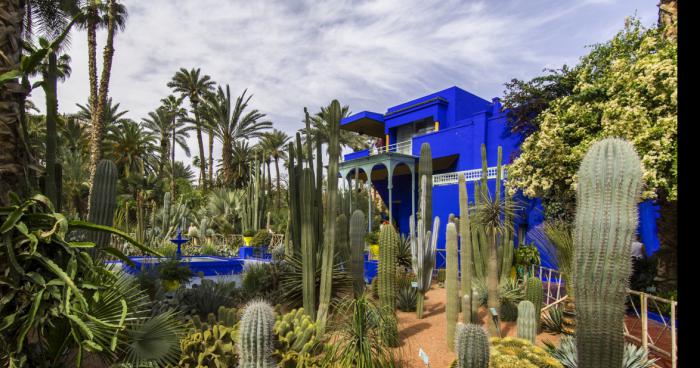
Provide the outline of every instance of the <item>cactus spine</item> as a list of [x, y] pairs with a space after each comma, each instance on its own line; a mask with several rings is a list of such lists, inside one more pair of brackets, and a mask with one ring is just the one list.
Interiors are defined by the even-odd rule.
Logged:
[[472, 323], [467, 324], [459, 323], [456, 327], [454, 346], [457, 356], [458, 368], [488, 368], [489, 364], [489, 340], [487, 334], [481, 326]]
[[457, 233], [455, 223], [448, 223], [446, 230], [446, 278], [445, 282], [446, 294], [446, 312], [447, 324], [446, 328], [448, 347], [451, 351], [454, 351], [454, 343], [455, 329], [458, 318], [460, 304], [459, 292], [460, 294], [459, 282], [457, 278], [458, 270], [457, 239]]
[[[111, 160], [101, 160], [97, 165], [90, 195], [90, 204], [89, 208], [88, 221], [95, 224], [108, 226], [112, 226], [113, 222], [116, 205], [117, 186], [118, 174], [116, 165]], [[97, 247], [105, 247], [109, 245], [111, 234], [104, 232], [88, 232], [90, 241], [94, 242]], [[90, 252], [94, 257], [98, 252], [91, 248]]]
[[[437, 232], [433, 233], [429, 230], [426, 230], [425, 223], [428, 219], [425, 211], [427, 198], [426, 197], [428, 176], [421, 176], [421, 193], [419, 210], [420, 215], [416, 221], [416, 215], [411, 215], [409, 220], [413, 271], [416, 275], [417, 289], [417, 304], [416, 311], [418, 319], [422, 319], [425, 293], [429, 290], [431, 283], [433, 269], [435, 265], [435, 256], [437, 240]], [[439, 218], [435, 216], [433, 224], [434, 229], [439, 229]]]
[[526, 286], [525, 299], [533, 303], [534, 307], [535, 307], [536, 321], [540, 322], [540, 315], [543, 302], [543, 285], [541, 280], [538, 277], [532, 276], [527, 279]]
[[538, 322], [536, 318], [535, 306], [528, 300], [523, 300], [518, 305], [517, 330], [517, 337], [528, 340], [534, 344], [537, 333]]
[[419, 178], [427, 177], [426, 185], [424, 189], [421, 184], [419, 196], [425, 196], [425, 207], [422, 209], [425, 221], [427, 224], [427, 230], [432, 231], [435, 229], [431, 227], [430, 221], [432, 218], [432, 159], [431, 149], [429, 143], [423, 143], [420, 150], [419, 165], [418, 174], [419, 172]]
[[[323, 246], [319, 308], [316, 322], [319, 336], [324, 334], [331, 297], [332, 281], [332, 274], [334, 262], [336, 237], [336, 216], [338, 204], [338, 167], [340, 152], [339, 136], [340, 134], [340, 121], [342, 117], [342, 113], [340, 104], [337, 100], [333, 100], [328, 110], [326, 119], [330, 128], [328, 148], [329, 160], [328, 166], [327, 189], [327, 204], [325, 224], [325, 231], [323, 241]], [[317, 151], [320, 151], [321, 143], [320, 140], [317, 144]], [[321, 188], [321, 180], [317, 180], [319, 192]], [[321, 161], [321, 156], [319, 153], [318, 158], [319, 166]], [[323, 208], [319, 197], [319, 208]]]
[[638, 216], [637, 209], [642, 183], [642, 172], [639, 158], [630, 143], [620, 139], [608, 138], [593, 144], [584, 157], [578, 172], [577, 204], [574, 233], [573, 286], [576, 299], [576, 340], [578, 352], [578, 366], [582, 368], [622, 366], [624, 347], [623, 326], [626, 292], [631, 272], [630, 248], [637, 226]]
[[462, 320], [464, 323], [477, 322], [471, 319], [472, 310], [471, 309], [471, 296], [472, 292], [471, 288], [472, 272], [473, 265], [472, 262], [472, 237], [470, 223], [468, 204], [468, 196], [465, 176], [462, 172], [458, 177], [459, 193], [459, 197], [460, 217], [459, 226], [461, 269], [461, 285], [460, 296], [462, 299]]
[[261, 368], [274, 367], [275, 365], [271, 358], [273, 350], [273, 331], [275, 320], [275, 314], [273, 309], [270, 305], [263, 301], [252, 301], [247, 304], [240, 323], [239, 330], [239, 339], [238, 343], [239, 351], [239, 366], [242, 368]]
[[379, 238], [380, 256], [378, 267], [378, 276], [380, 304], [384, 308], [393, 313], [396, 305], [396, 293], [397, 289], [396, 276], [396, 269], [399, 240], [398, 235], [393, 226], [389, 224], [381, 225]]
[[354, 294], [356, 298], [362, 295], [365, 289], [364, 272], [364, 255], [365, 237], [367, 229], [367, 222], [364, 213], [359, 209], [354, 211], [351, 217], [349, 229], [350, 243], [350, 253], [351, 269], [353, 277]]

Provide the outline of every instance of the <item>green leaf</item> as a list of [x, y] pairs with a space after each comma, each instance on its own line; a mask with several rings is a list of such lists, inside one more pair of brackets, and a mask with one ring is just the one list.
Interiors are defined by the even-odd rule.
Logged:
[[72, 248], [91, 248], [95, 247], [95, 243], [93, 242], [67, 242], [68, 246]]
[[37, 312], [42, 300], [44, 290], [40, 290], [35, 294], [33, 303], [28, 316], [24, 323], [20, 332], [17, 338], [17, 351], [21, 351], [23, 346], [24, 341], [28, 332], [32, 327]]
[[163, 256], [162, 254], [143, 245], [139, 243], [139, 242], [120, 230], [109, 226], [99, 225], [83, 221], [75, 220], [69, 222], [69, 227], [74, 228], [88, 230], [101, 231], [106, 232], [117, 235], [121, 237], [145, 253], [149, 253], [158, 256]]
[[117, 249], [113, 247], [105, 247], [101, 249], [101, 250], [116, 257], [125, 263], [132, 267], [136, 267], [134, 263], [125, 255], [120, 251]]
[[60, 278], [74, 293], [76, 297], [82, 306], [87, 309], [87, 302], [82, 294], [81, 290], [77, 287], [73, 281], [63, 269], [51, 260], [39, 254], [32, 256], [38, 260], [45, 265], [47, 269]]
[[10, 233], [4, 235], [4, 243], [7, 249], [8, 258], [13, 267], [19, 275], [24, 275], [25, 273], [23, 268], [19, 264], [16, 259], [14, 250], [14, 246], [12, 243], [12, 238]]
[[22, 216], [25, 208], [30, 204], [27, 202], [16, 208], [14, 210], [7, 218], [0, 228], [0, 233], [4, 233], [12, 229]]
[[81, 319], [76, 316], [72, 314], [66, 314], [67, 319], [68, 318], [74, 323], [78, 326], [82, 334], [86, 337], [87, 337], [87, 340], [91, 340], [95, 337], [93, 333], [87, 325]]
[[20, 70], [11, 70], [0, 75], [0, 86], [3, 86], [5, 83], [15, 79], [21, 76], [22, 74]]

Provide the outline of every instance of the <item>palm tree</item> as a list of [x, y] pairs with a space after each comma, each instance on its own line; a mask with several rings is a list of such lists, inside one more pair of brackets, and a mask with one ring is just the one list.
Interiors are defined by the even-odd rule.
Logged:
[[147, 131], [139, 124], [130, 120], [126, 120], [121, 122], [119, 126], [108, 134], [106, 138], [108, 148], [106, 153], [115, 163], [119, 169], [123, 171], [125, 177], [128, 178], [132, 172], [141, 175], [154, 171], [154, 166], [156, 166], [157, 157], [152, 153], [156, 150], [155, 145], [156, 137]]
[[[116, 0], [108, 0], [106, 9], [97, 2], [87, 1], [86, 13], [84, 18], [88, 33], [88, 48], [90, 91], [90, 104], [96, 107], [91, 117], [92, 129], [91, 141], [90, 184], [92, 182], [97, 164], [102, 157], [102, 141], [105, 134], [103, 112], [107, 103], [109, 82], [114, 51], [113, 43], [116, 29], [124, 30], [127, 14], [126, 9], [121, 5], [117, 4]], [[97, 80], [96, 57], [96, 29], [101, 26], [107, 26], [107, 36], [103, 53], [103, 64], [99, 84]]]
[[199, 111], [198, 107], [201, 99], [206, 92], [211, 90], [215, 84], [208, 75], [200, 76], [201, 72], [200, 68], [188, 70], [181, 68], [173, 77], [171, 81], [166, 85], [175, 92], [187, 97], [190, 102], [194, 116], [194, 120], [199, 148], [200, 168], [200, 183], [206, 191], [206, 183], [205, 164], [206, 158], [202, 138], [202, 131], [199, 116]]
[[[329, 114], [330, 104], [327, 106], [322, 106], [317, 113], [310, 117], [310, 134], [307, 134], [305, 127], [300, 130], [304, 135], [306, 137], [310, 136], [316, 142], [320, 142], [320, 144], [327, 144], [329, 141], [330, 132], [329, 119]], [[363, 136], [353, 132], [342, 130], [340, 130], [339, 142], [341, 149], [345, 147], [349, 147], [355, 151], [368, 148], [367, 140]], [[341, 108], [341, 119], [348, 117], [351, 113], [347, 104]]]
[[277, 191], [277, 209], [281, 209], [281, 187], [280, 180], [279, 159], [286, 160], [287, 156], [286, 146], [291, 137], [281, 130], [274, 129], [270, 132], [263, 133], [261, 140], [261, 144], [272, 158], [275, 163]]
[[[177, 143], [184, 151], [187, 157], [190, 157], [190, 150], [184, 138], [189, 138], [189, 132], [193, 128], [185, 124], [186, 110], [180, 106], [184, 97], [177, 98], [171, 94], [169, 96], [161, 100], [162, 104], [162, 108], [166, 110], [172, 117], [172, 132], [171, 136], [172, 140], [171, 151], [171, 174], [175, 172], [174, 163], [175, 165], [175, 148]], [[175, 177], [171, 176], [171, 195], [174, 201], [176, 195], [175, 191], [176, 187], [175, 182]]]
[[[18, 97], [22, 94], [22, 87], [18, 79], [20, 73], [16, 73], [16, 77], [7, 79], [0, 84], [0, 204], [5, 205], [9, 201], [7, 195], [11, 191], [23, 194], [27, 185], [25, 171], [29, 153], [25, 146], [22, 134], [20, 112], [23, 108]], [[0, 51], [0, 76], [20, 70], [20, 60], [22, 53], [23, 20], [25, 16], [25, 5], [23, 1], [9, 0], [0, 0]]]
[[[103, 121], [105, 132], [109, 131], [111, 127], [117, 125], [120, 121], [124, 119], [124, 115], [130, 111], [128, 110], [120, 110], [120, 103], [113, 103], [113, 99], [109, 96], [103, 110]], [[83, 121], [91, 122], [93, 110], [93, 105], [88, 101], [87, 105], [75, 104], [80, 110], [76, 113], [76, 117]]]
[[67, 201], [68, 206], [78, 218], [82, 218], [84, 211], [83, 195], [89, 188], [87, 180], [88, 168], [88, 156], [80, 150], [74, 150], [66, 146], [62, 146], [60, 150], [60, 159], [62, 167], [63, 191]]
[[272, 123], [268, 121], [261, 121], [266, 115], [254, 109], [244, 115], [244, 112], [252, 96], [246, 97], [246, 89], [236, 100], [235, 105], [232, 105], [230, 88], [227, 84], [225, 91], [220, 86], [215, 95], [210, 96], [206, 101], [206, 105], [203, 109], [203, 115], [213, 130], [214, 136], [222, 143], [223, 179], [223, 184], [232, 184], [234, 177], [232, 161], [233, 148], [234, 142], [240, 139], [258, 138], [264, 130], [271, 127]]
[[[232, 183], [234, 187], [242, 187], [245, 183], [248, 177], [245, 173], [248, 167], [252, 157], [254, 157], [254, 151], [247, 141], [243, 140], [235, 141], [232, 148], [231, 161], [231, 165], [234, 177]], [[223, 163], [221, 166], [223, 172]]]

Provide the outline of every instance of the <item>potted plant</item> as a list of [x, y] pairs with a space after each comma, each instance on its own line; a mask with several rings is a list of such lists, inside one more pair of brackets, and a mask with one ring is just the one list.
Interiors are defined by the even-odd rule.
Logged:
[[379, 257], [379, 236], [378, 232], [372, 232], [367, 234], [366, 239], [366, 240], [369, 245], [371, 258], [374, 259], [378, 259]]
[[255, 231], [251, 229], [248, 229], [243, 231], [243, 238], [246, 246], [250, 246], [250, 244], [255, 235]]
[[193, 275], [192, 272], [188, 266], [180, 265], [179, 261], [174, 259], [159, 263], [157, 268], [159, 277], [165, 290], [169, 292], [177, 290], [182, 283], [187, 283]]

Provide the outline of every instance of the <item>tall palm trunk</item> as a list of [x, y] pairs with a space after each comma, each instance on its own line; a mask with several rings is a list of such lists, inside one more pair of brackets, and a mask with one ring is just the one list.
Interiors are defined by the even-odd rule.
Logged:
[[206, 162], [206, 158], [204, 150], [201, 125], [200, 123], [198, 109], [198, 103], [196, 100], [191, 102], [194, 110], [195, 120], [196, 134], [198, 143], [199, 153], [200, 161], [199, 159], [200, 167], [200, 177], [199, 184], [205, 191], [207, 187], [206, 182], [206, 168], [205, 170]]
[[171, 193], [172, 199], [174, 202], [176, 193], [175, 192], [176, 187], [175, 180], [175, 155], [176, 135], [175, 137], [176, 132], [173, 128], [172, 135], [171, 160], [170, 159], [171, 168]]
[[281, 191], [280, 178], [279, 161], [279, 157], [275, 156], [276, 179], [277, 193], [277, 205], [276, 207], [278, 211], [281, 207]]
[[223, 175], [223, 184], [229, 186], [233, 181], [234, 177], [233, 177], [232, 156], [232, 147], [231, 143], [229, 139], [224, 138], [222, 142], [222, 153]]
[[58, 201], [55, 181], [56, 159], [57, 133], [56, 129], [57, 109], [57, 60], [55, 52], [51, 51], [48, 55], [48, 70], [44, 77], [44, 86], [46, 105], [46, 138], [45, 169], [44, 192], [51, 202], [56, 205]]
[[91, 187], [92, 179], [97, 163], [101, 158], [101, 149], [100, 144], [102, 131], [97, 129], [95, 124], [98, 120], [97, 115], [98, 83], [96, 61], [96, 49], [97, 45], [96, 36], [96, 26], [97, 8], [93, 2], [89, 1], [87, 13], [87, 32], [88, 54], [89, 90], [89, 104], [91, 108], [91, 122], [92, 126], [90, 148], [91, 153], [90, 170], [90, 176], [89, 181]]
[[209, 150], [208, 165], [209, 163], [208, 172], [208, 177], [209, 185], [212, 186], [213, 184], [213, 153], [214, 137], [213, 132], [211, 128], [208, 129], [209, 147], [208, 145]]
[[92, 185], [98, 161], [102, 158], [101, 145], [104, 132], [104, 111], [108, 93], [108, 89], [111, 72], [112, 61], [114, 52], [114, 38], [116, 10], [116, 5], [115, 0], [109, 0], [108, 7], [108, 27], [107, 38], [103, 52], [103, 66], [99, 84], [99, 93], [96, 106], [92, 116], [91, 160], [90, 171], [90, 196], [92, 196]]
[[[10, 190], [23, 196], [26, 186], [26, 177], [25, 168], [26, 158], [21, 131], [21, 96], [25, 94], [17, 80], [12, 80], [0, 85], [0, 204], [8, 204], [7, 194]], [[25, 2], [21, 0], [0, 0], [0, 53], [0, 74], [19, 69], [22, 46], [22, 22], [25, 11]]]

